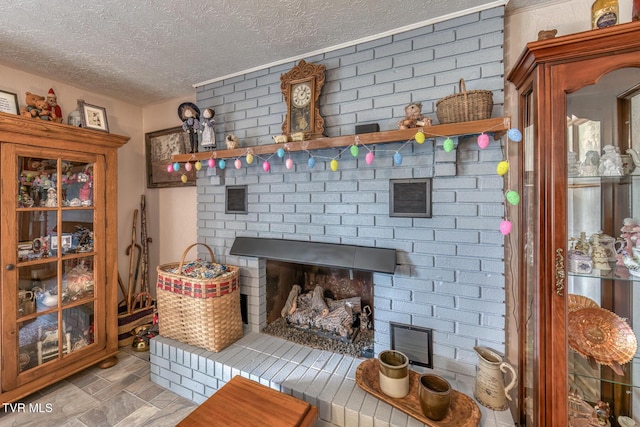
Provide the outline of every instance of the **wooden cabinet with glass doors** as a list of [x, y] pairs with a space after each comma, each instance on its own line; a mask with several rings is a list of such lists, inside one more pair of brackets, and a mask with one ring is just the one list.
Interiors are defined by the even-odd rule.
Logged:
[[519, 270], [519, 349], [520, 391], [517, 400], [521, 426], [615, 426], [640, 425], [640, 359], [637, 343], [640, 332], [640, 161], [635, 154], [640, 151], [640, 21], [528, 44], [508, 77], [518, 90], [518, 122], [524, 136], [520, 145], [521, 239]]
[[2, 334], [0, 344], [2, 367], [0, 371], [0, 395], [3, 403], [15, 401], [78, 371], [95, 364], [105, 367], [115, 364], [117, 350], [117, 221], [116, 217], [117, 163], [117, 149], [127, 142], [128, 138], [101, 132], [0, 113], [1, 216], [0, 235], [2, 264], [1, 297], [1, 315]]

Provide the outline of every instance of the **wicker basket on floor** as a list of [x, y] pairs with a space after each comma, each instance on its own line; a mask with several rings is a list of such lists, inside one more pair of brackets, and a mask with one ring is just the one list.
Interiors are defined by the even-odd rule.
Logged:
[[[184, 251], [180, 263], [165, 264], [158, 266], [157, 299], [160, 335], [215, 352], [219, 352], [243, 336], [240, 302], [239, 268], [234, 266], [226, 266], [227, 271], [218, 277], [203, 279], [194, 278], [182, 275], [184, 260], [189, 250], [200, 243], [191, 245]], [[212, 263], [215, 262], [213, 252], [209, 246], [202, 244], [210, 253]]]
[[493, 92], [488, 90], [475, 90], [467, 91], [464, 79], [460, 79], [459, 84], [460, 93], [447, 96], [439, 100], [436, 104], [436, 114], [440, 124], [444, 124], [471, 121], [488, 119], [491, 118], [493, 107]]

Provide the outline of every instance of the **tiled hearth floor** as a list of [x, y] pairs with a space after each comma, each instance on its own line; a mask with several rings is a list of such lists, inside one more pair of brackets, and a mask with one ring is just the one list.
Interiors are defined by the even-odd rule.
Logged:
[[[197, 407], [196, 404], [150, 381], [149, 352], [133, 352], [130, 347], [123, 347], [118, 355], [119, 363], [108, 370], [93, 367], [72, 376], [21, 400], [29, 410], [29, 403], [40, 403], [41, 412], [20, 412], [0, 411], [0, 426], [22, 427], [33, 426], [99, 427], [104, 426], [133, 427], [139, 426], [152, 427], [166, 427], [175, 425]], [[45, 412], [48, 404], [52, 411]]]
[[[110, 426], [127, 427], [165, 427], [174, 426], [196, 408], [197, 404], [151, 381], [150, 374], [150, 352], [134, 353], [130, 347], [123, 347], [118, 355], [119, 363], [108, 370], [93, 367], [72, 376], [21, 400], [28, 409], [29, 403], [38, 404], [42, 412], [0, 412], [0, 427], [8, 426], [13, 427], [39, 426], [92, 427]], [[483, 414], [480, 427], [504, 427], [513, 426], [507, 411], [493, 412], [481, 407]], [[397, 412], [389, 421], [381, 423], [376, 422], [374, 426], [387, 427], [424, 426], [410, 417]], [[325, 427], [332, 424], [319, 420], [315, 427]], [[460, 391], [472, 394], [472, 389], [460, 387]], [[257, 335], [249, 334], [240, 343]], [[52, 408], [51, 412], [45, 412], [47, 407]], [[370, 396], [369, 401], [378, 400]], [[323, 412], [326, 405], [320, 405]], [[380, 402], [383, 407], [389, 406]], [[352, 427], [347, 423], [342, 425]]]

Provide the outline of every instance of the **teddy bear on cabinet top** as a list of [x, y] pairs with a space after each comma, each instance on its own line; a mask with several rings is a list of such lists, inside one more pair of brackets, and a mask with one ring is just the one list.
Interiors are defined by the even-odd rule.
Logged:
[[26, 102], [27, 106], [21, 109], [21, 115], [26, 117], [35, 118], [39, 118], [43, 120], [50, 120], [50, 116], [49, 103], [48, 105], [44, 97], [30, 92], [26, 92]]

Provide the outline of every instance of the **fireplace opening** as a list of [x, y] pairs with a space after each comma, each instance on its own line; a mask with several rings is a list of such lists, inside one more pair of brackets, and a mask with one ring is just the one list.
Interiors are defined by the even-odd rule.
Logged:
[[266, 291], [267, 325], [262, 332], [319, 349], [327, 350], [356, 357], [373, 357], [374, 326], [373, 299], [373, 276], [372, 272], [314, 265], [309, 265], [273, 260], [266, 260]]

